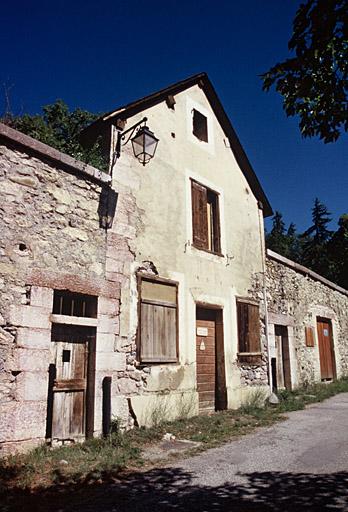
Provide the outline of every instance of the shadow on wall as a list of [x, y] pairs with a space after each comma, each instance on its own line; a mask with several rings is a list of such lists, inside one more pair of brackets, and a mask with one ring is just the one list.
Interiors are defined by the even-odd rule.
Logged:
[[348, 472], [325, 474], [315, 474], [270, 472], [243, 474], [237, 475], [242, 483], [235, 484], [227, 483], [221, 486], [213, 487], [196, 484], [192, 474], [179, 468], [160, 468], [141, 473], [128, 475], [118, 480], [112, 474], [103, 474], [103, 483], [95, 482], [92, 472], [81, 484], [72, 486], [57, 473], [57, 484], [48, 490], [39, 490], [33, 493], [17, 490], [6, 493], [5, 510], [40, 512], [51, 510], [59, 510], [63, 512], [112, 512], [148, 512], [182, 511], [203, 512], [252, 512], [279, 511], [283, 512], [294, 511], [346, 511], [348, 506], [347, 490]]

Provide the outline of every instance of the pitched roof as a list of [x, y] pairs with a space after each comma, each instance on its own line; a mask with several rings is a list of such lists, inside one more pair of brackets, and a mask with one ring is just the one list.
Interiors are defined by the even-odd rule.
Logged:
[[199, 73], [142, 98], [121, 107], [102, 116], [83, 131], [82, 136], [82, 142], [94, 141], [98, 135], [105, 133], [106, 129], [118, 119], [126, 119], [165, 100], [170, 95], [174, 96], [179, 93], [195, 85], [199, 85], [204, 92], [210, 104], [213, 111], [230, 143], [231, 149], [252, 191], [257, 199], [262, 203], [264, 216], [266, 217], [272, 215], [272, 208], [251, 165], [247, 156], [231, 123], [221, 103], [213, 86], [206, 73]]

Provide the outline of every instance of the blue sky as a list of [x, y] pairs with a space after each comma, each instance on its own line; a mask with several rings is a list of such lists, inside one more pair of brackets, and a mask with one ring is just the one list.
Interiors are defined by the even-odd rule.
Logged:
[[[0, 39], [2, 51], [0, 82], [10, 88], [12, 112], [38, 113], [42, 106], [62, 97], [72, 109], [78, 106], [96, 112], [107, 111], [201, 71], [208, 73], [274, 209], [282, 211], [286, 222], [294, 221], [300, 231], [309, 227], [311, 219], [310, 211], [315, 197], [319, 197], [333, 214], [333, 229], [340, 214], [347, 212], [348, 175], [347, 171], [348, 135], [344, 135], [339, 142], [327, 145], [318, 140], [301, 139], [296, 119], [288, 119], [283, 112], [280, 97], [275, 93], [264, 93], [259, 75], [272, 65], [288, 56], [287, 43], [291, 34], [293, 17], [300, 3], [296, 0], [251, 0], [247, 2], [220, 0], [180, 1], [139, 0], [59, 1], [13, 1], [2, 5]], [[0, 112], [5, 108], [3, 89], [0, 95]]]

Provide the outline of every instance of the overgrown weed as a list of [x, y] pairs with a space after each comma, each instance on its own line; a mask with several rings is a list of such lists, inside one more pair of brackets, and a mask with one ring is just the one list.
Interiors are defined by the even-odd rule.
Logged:
[[170, 421], [166, 420], [168, 411], [166, 406], [156, 410], [154, 426], [150, 428], [138, 428], [121, 434], [118, 421], [113, 426], [113, 432], [106, 438], [93, 438], [81, 443], [53, 448], [42, 445], [28, 453], [9, 456], [0, 460], [0, 492], [9, 488], [24, 489], [32, 489], [36, 487], [47, 488], [53, 485], [77, 484], [112, 480], [125, 468], [138, 468], [144, 464], [140, 452], [145, 446], [161, 440], [166, 431], [171, 433], [177, 438], [201, 442], [201, 450], [220, 445], [235, 437], [249, 433], [258, 427], [268, 425], [285, 418], [283, 413], [304, 408], [308, 404], [323, 400], [341, 392], [348, 392], [348, 377], [329, 384], [316, 384], [292, 391], [281, 390], [278, 394], [280, 400], [278, 405], [263, 404], [265, 399], [265, 392], [255, 388], [239, 410], [220, 411], [208, 416], [196, 416]]

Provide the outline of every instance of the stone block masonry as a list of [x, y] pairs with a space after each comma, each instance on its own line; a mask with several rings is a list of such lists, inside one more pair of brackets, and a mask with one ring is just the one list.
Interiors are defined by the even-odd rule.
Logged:
[[[0, 383], [0, 454], [31, 447], [45, 441], [48, 415], [49, 366], [53, 361], [51, 335], [53, 306], [54, 290], [65, 290], [78, 294], [96, 296], [98, 301], [96, 325], [95, 395], [94, 433], [101, 432], [101, 385], [103, 376], [112, 376], [116, 390], [118, 375], [127, 376], [127, 350], [117, 350], [116, 338], [119, 334], [120, 293], [128, 278], [123, 271], [135, 259], [131, 247], [131, 239], [134, 235], [136, 216], [134, 201], [130, 194], [123, 194], [118, 215], [133, 213], [132, 227], [110, 234], [100, 227], [100, 205], [102, 189], [108, 186], [111, 178], [104, 173], [0, 124]], [[121, 409], [112, 412], [128, 421], [128, 408], [113, 398], [114, 405], [120, 404]], [[133, 355], [132, 346], [128, 345], [128, 355]]]
[[[321, 277], [310, 270], [287, 259], [269, 250], [266, 261], [266, 281], [269, 330], [269, 338], [271, 357], [278, 357], [277, 351], [276, 330], [283, 327], [286, 331], [289, 346], [290, 374], [292, 387], [322, 381], [318, 328], [318, 321], [324, 319], [332, 329], [334, 372], [338, 378], [348, 375], [348, 291]], [[263, 301], [263, 276], [257, 275], [254, 280], [253, 295]], [[311, 330], [313, 338], [313, 344], [308, 344], [306, 338], [306, 328]]]

